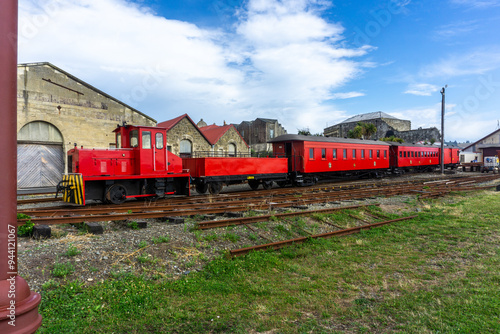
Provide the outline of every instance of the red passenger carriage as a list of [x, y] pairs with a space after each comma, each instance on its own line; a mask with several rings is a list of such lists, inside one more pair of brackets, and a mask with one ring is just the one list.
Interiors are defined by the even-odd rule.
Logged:
[[289, 134], [275, 138], [271, 141], [273, 145], [273, 150], [276, 155], [284, 156], [289, 159], [289, 170], [292, 180], [296, 184], [310, 184], [316, 182], [317, 178], [337, 176], [366, 175], [377, 175], [381, 173], [385, 173], [390, 168], [389, 149], [390, 145], [387, 142], [329, 137], [311, 136], [305, 136]]

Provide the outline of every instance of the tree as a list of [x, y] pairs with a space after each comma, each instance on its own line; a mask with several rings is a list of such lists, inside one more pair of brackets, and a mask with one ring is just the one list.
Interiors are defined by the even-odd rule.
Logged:
[[311, 136], [311, 134], [309, 128], [306, 128], [302, 129], [298, 129], [298, 135]]
[[377, 129], [374, 124], [370, 123], [366, 123], [358, 122], [356, 126], [351, 130], [349, 130], [347, 136], [350, 138], [355, 138], [360, 139], [371, 138], [373, 134], [377, 133]]

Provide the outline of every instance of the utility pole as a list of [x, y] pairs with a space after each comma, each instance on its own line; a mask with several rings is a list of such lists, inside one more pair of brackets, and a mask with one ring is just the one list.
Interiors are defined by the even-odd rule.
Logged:
[[447, 84], [446, 86], [442, 88], [440, 92], [442, 96], [441, 115], [441, 149], [440, 160], [441, 174], [444, 174], [444, 125], [445, 105], [445, 89], [447, 88]]
[[38, 306], [41, 300], [40, 294], [31, 291], [26, 281], [18, 275], [17, 240], [17, 55], [18, 23], [18, 0], [0, 0], [0, 119], [0, 132], [2, 136], [0, 143], [0, 150], [4, 159], [0, 165], [0, 333], [5, 334], [14, 333], [18, 334], [33, 333], [40, 327], [42, 318], [38, 311]]

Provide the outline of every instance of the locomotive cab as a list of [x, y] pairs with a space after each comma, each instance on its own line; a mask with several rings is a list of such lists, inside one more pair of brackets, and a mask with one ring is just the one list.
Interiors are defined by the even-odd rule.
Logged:
[[190, 178], [188, 173], [183, 171], [181, 159], [166, 149], [166, 129], [153, 127], [123, 125], [114, 130], [116, 141], [116, 148], [100, 149], [86, 149], [76, 147], [68, 152], [68, 164], [69, 174], [64, 175], [58, 186], [58, 191], [63, 192], [63, 200], [67, 202], [84, 205], [86, 200], [96, 200], [116, 204], [122, 203], [128, 198], [151, 197], [163, 197], [167, 195], [189, 195], [189, 186]]

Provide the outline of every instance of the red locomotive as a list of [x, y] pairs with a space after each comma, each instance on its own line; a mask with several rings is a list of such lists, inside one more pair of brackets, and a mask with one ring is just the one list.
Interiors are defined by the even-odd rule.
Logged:
[[116, 204], [122, 203], [128, 198], [133, 198], [172, 195], [190, 195], [190, 176], [188, 172], [182, 170], [182, 159], [166, 150], [166, 130], [163, 128], [125, 125], [119, 127], [114, 131], [116, 135], [116, 149], [85, 149], [76, 147], [68, 152], [68, 166], [69, 172], [58, 185], [58, 192], [63, 191], [63, 200], [67, 202], [84, 205], [87, 200], [96, 200]]
[[[284, 135], [271, 140], [275, 157], [261, 158], [239, 157], [220, 157], [208, 156], [182, 159], [166, 150], [166, 132], [165, 128], [123, 125], [115, 129], [117, 149], [85, 149], [76, 147], [68, 152], [69, 174], [64, 175], [58, 187], [58, 192], [63, 191], [63, 201], [83, 205], [89, 200], [96, 200], [116, 204], [122, 203], [129, 198], [154, 197], [163, 197], [167, 195], [190, 195], [190, 184], [194, 184], [196, 189], [200, 193], [218, 194], [224, 185], [247, 182], [252, 189], [257, 189], [261, 183], [264, 189], [270, 189], [274, 181], [281, 187], [288, 185], [301, 186], [314, 184], [320, 179], [332, 179], [349, 176], [364, 176], [377, 177], [391, 173], [401, 173], [412, 170], [423, 171], [438, 167], [440, 162], [440, 149], [434, 146], [401, 144], [378, 141], [294, 135]], [[444, 152], [444, 164], [450, 168], [459, 164], [458, 148], [446, 148]]]

